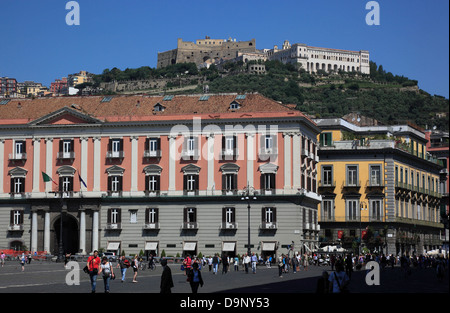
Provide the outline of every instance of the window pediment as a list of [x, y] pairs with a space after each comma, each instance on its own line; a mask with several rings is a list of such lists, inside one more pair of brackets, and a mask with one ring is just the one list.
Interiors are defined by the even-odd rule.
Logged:
[[124, 173], [125, 169], [119, 166], [116, 165], [109, 167], [106, 171], [108, 175], [109, 176], [113, 176], [118, 175], [122, 176]]
[[22, 177], [25, 178], [28, 171], [25, 169], [21, 167], [16, 167], [10, 170], [9, 170], [8, 174], [13, 178], [18, 178]]
[[278, 169], [280, 167], [272, 163], [267, 163], [265, 164], [264, 164], [259, 167], [259, 171], [263, 174], [276, 174], [276, 173]]

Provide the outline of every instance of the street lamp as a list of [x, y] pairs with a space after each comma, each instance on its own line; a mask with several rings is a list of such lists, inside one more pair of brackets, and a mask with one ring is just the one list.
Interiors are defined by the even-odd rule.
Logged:
[[250, 204], [251, 200], [255, 200], [257, 199], [254, 195], [254, 188], [248, 185], [242, 190], [241, 195], [242, 195], [241, 200], [246, 201], [247, 201], [248, 217], [248, 237], [247, 252], [250, 257], [251, 252], [250, 243], [250, 208], [251, 208]]
[[359, 255], [361, 255], [362, 237], [362, 228], [361, 224], [362, 218], [362, 211], [366, 211], [368, 209], [367, 207], [367, 203], [365, 201], [361, 201], [360, 204], [360, 236], [359, 251]]

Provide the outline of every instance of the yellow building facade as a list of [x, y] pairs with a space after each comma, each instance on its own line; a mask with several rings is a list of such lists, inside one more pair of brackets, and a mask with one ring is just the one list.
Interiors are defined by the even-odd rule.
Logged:
[[441, 198], [439, 186], [441, 163], [426, 151], [426, 141], [424, 132], [418, 128], [411, 125], [386, 126], [382, 125], [368, 126], [355, 125], [343, 119], [320, 119], [314, 120], [322, 130], [318, 138], [320, 145], [318, 153], [320, 161], [318, 170], [318, 189], [322, 199], [318, 212], [321, 230], [319, 241], [322, 246], [339, 244], [348, 249], [359, 252], [366, 248], [373, 252], [398, 255], [408, 253], [420, 254], [438, 248], [442, 245], [441, 234], [443, 227], [440, 220], [439, 209]]

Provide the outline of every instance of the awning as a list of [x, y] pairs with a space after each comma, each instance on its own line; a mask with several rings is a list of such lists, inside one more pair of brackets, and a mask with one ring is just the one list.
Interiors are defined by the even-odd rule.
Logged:
[[120, 245], [120, 242], [109, 242], [107, 246], [107, 250], [118, 250]]
[[221, 250], [226, 251], [235, 251], [235, 242], [224, 242], [223, 245], [223, 249]]
[[158, 245], [158, 242], [146, 242], [144, 250], [156, 250]]
[[263, 242], [262, 249], [262, 251], [275, 251], [275, 242]]
[[196, 242], [185, 242], [183, 246], [183, 250], [186, 251], [194, 251], [196, 246]]
[[311, 249], [305, 244], [304, 243], [305, 248], [310, 252], [311, 252]]

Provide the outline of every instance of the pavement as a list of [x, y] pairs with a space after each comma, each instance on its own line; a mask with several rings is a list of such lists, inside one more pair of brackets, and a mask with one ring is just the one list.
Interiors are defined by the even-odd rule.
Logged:
[[[257, 267], [256, 274], [246, 273], [240, 267], [240, 271], [234, 271], [233, 266], [227, 274], [222, 274], [221, 266], [217, 275], [212, 274], [206, 266], [202, 271], [204, 286], [199, 289], [198, 294], [211, 294], [215, 293], [228, 294], [273, 294], [292, 293], [315, 294], [317, 282], [323, 271], [331, 272], [330, 266], [309, 266], [307, 271], [303, 270], [296, 272], [286, 273], [279, 277], [277, 267], [268, 268], [264, 265]], [[0, 293], [14, 293], [18, 294], [27, 293], [54, 294], [91, 293], [89, 276], [81, 270], [86, 264], [74, 262], [72, 267], [65, 268], [63, 263], [33, 261], [25, 266], [24, 272], [17, 261], [6, 261], [4, 267], [0, 267]], [[438, 294], [449, 294], [449, 279], [448, 268], [443, 280], [439, 281], [433, 268], [422, 269], [412, 268], [411, 275], [406, 275], [399, 267], [380, 269], [379, 285], [367, 285], [366, 280], [366, 270], [353, 271], [349, 286], [350, 294], [398, 294], [403, 293]], [[133, 272], [131, 268], [127, 270], [125, 282], [121, 283], [120, 274], [120, 269], [114, 268], [116, 279], [111, 281], [110, 288], [110, 293], [159, 293], [160, 280], [162, 271], [162, 267], [158, 264], [155, 270], [144, 270], [138, 272], [137, 283], [132, 282]], [[184, 294], [191, 293], [190, 285], [186, 281], [186, 277], [177, 264], [170, 264], [174, 283], [171, 293]], [[97, 293], [104, 293], [103, 280], [98, 276], [97, 285]]]

